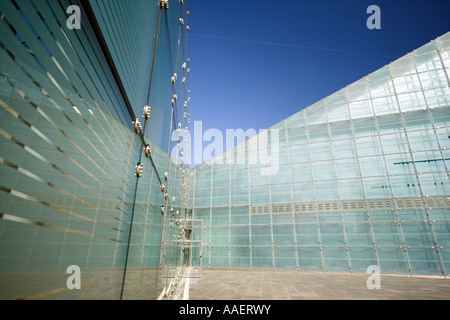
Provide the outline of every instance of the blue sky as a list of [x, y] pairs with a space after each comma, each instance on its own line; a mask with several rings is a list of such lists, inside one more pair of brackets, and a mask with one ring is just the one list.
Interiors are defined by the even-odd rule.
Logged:
[[[443, 0], [216, 0], [189, 0], [190, 22], [189, 50], [190, 54], [191, 123], [201, 120], [203, 129], [216, 128], [225, 133], [226, 129], [263, 129], [269, 127], [434, 39], [450, 30], [450, 1]], [[381, 29], [368, 29], [365, 24], [370, 15], [365, 12], [370, 5], [378, 5], [381, 11]], [[204, 148], [209, 142], [202, 142]]]

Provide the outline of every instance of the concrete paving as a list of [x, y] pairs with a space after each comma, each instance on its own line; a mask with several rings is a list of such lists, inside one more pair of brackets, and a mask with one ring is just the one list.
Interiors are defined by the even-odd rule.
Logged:
[[[212, 270], [204, 269], [201, 278], [189, 278], [189, 300], [319, 300], [334, 300], [338, 299], [353, 300], [396, 300], [400, 299], [405, 300], [443, 300], [450, 299], [450, 279], [386, 275], [380, 275], [380, 289], [368, 289], [367, 283], [370, 274], [329, 273], [302, 271], [244, 271]], [[370, 279], [369, 284], [376, 284]]]
[[[407, 300], [450, 300], [450, 279], [384, 275], [380, 275], [380, 289], [367, 289], [369, 274], [327, 273], [308, 271], [262, 271], [216, 270], [203, 268], [201, 278], [183, 279], [172, 298], [179, 300], [312, 300], [360, 299], [381, 300], [385, 299], [394, 300], [398, 299]], [[68, 275], [64, 270], [51, 272], [41, 271], [30, 272], [0, 272], [0, 300], [21, 299], [55, 300], [66, 299], [72, 300], [82, 299], [115, 300], [120, 299], [121, 286], [123, 278], [123, 270], [109, 270], [83, 271], [81, 278], [81, 290], [68, 290], [66, 283]], [[161, 273], [156, 270], [128, 270], [122, 299], [129, 300], [155, 300], [171, 279], [161, 277]]]

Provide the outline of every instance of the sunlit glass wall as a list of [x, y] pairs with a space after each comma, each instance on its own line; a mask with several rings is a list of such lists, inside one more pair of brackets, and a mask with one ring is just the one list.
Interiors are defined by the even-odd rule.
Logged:
[[[188, 168], [183, 166], [176, 152], [170, 154], [182, 133], [175, 132], [179, 126], [188, 127], [188, 120], [183, 113], [188, 110], [187, 4], [183, 2], [149, 1], [64, 1], [9, 0], [0, 2], [0, 122], [0, 182], [0, 299], [156, 299], [169, 280], [162, 278], [161, 242], [173, 230], [165, 230], [164, 223], [171, 207], [184, 214], [189, 187], [179, 184]], [[181, 256], [171, 264], [182, 265]], [[147, 104], [152, 109], [146, 115], [144, 108]], [[72, 287], [78, 283], [81, 289]], [[178, 77], [171, 81], [176, 72]]]
[[450, 32], [288, 118], [209, 161], [195, 168], [194, 217], [205, 221], [205, 245], [203, 265], [211, 267], [365, 272], [369, 266], [376, 265], [384, 273], [448, 275], [450, 268], [450, 95], [449, 82], [450, 60]]

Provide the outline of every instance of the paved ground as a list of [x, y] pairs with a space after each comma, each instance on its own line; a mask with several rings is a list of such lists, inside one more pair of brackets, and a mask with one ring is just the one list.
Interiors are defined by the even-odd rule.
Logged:
[[[399, 299], [410, 300], [417, 299], [450, 300], [450, 279], [425, 278], [398, 276], [381, 275], [380, 289], [368, 290], [367, 285], [368, 274], [328, 273], [301, 271], [244, 271], [203, 269], [201, 278], [191, 278], [182, 280], [173, 298], [181, 300], [185, 298], [192, 300], [300, 300], [304, 299], [313, 300], [346, 299]], [[120, 299], [121, 284], [123, 279], [123, 270], [107, 270], [83, 271], [81, 278], [81, 290], [68, 290], [66, 284], [68, 274], [63, 270], [52, 272], [8, 272], [0, 273], [0, 300], [19, 299], [86, 299], [115, 300]], [[155, 270], [135, 271], [129, 270], [123, 296], [124, 300], [155, 300], [171, 279], [161, 277], [161, 273]]]
[[381, 275], [380, 282], [380, 289], [367, 289], [368, 274], [327, 273], [315, 272], [251, 271], [232, 271], [210, 270], [203, 269], [202, 278], [189, 278], [189, 300], [300, 300], [304, 299], [315, 300], [342, 299], [350, 300], [357, 299], [404, 299], [408, 300], [419, 299], [450, 299], [450, 279], [423, 278], [400, 276]]

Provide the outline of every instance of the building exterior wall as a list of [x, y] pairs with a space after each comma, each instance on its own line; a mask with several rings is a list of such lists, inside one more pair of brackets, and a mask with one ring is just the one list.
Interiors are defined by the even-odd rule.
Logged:
[[195, 168], [194, 218], [205, 220], [205, 241], [204, 266], [226, 268], [280, 269], [365, 272], [370, 265], [378, 265], [383, 273], [448, 275], [450, 267], [450, 182], [449, 178], [450, 108], [449, 72], [450, 64], [450, 34], [448, 33], [299, 112], [205, 163]]
[[[173, 288], [173, 277], [183, 272], [183, 249], [178, 240], [186, 236], [178, 223], [189, 217], [203, 220], [203, 248], [196, 246], [195, 254], [207, 267], [365, 272], [369, 265], [378, 265], [384, 273], [448, 275], [450, 267], [450, 183], [449, 179], [450, 121], [449, 103], [450, 35], [446, 34], [439, 38], [290, 117], [224, 153], [222, 160], [218, 157], [195, 168], [192, 173], [182, 160], [177, 138], [189, 141], [189, 61], [187, 49], [189, 19], [187, 1], [170, 1], [168, 9], [164, 1], [28, 0], [5, 0], [0, 2], [0, 144], [0, 274], [2, 299], [73, 298], [128, 299], [139, 293], [141, 298], [156, 299], [163, 289]], [[83, 291], [69, 290], [67, 268], [74, 265], [81, 269]], [[81, 28], [72, 30], [67, 24], [71, 4], [81, 8]], [[142, 114], [145, 104], [152, 107], [150, 119], [143, 119]], [[142, 177], [136, 177], [136, 166], [143, 163]], [[140, 119], [143, 128], [134, 129], [136, 118]], [[146, 157], [144, 149], [148, 144], [152, 154]], [[189, 193], [190, 180], [196, 190]]]
[[[183, 102], [188, 99], [187, 81], [182, 85], [181, 76], [187, 77], [187, 70], [181, 66], [187, 59], [187, 36], [186, 25], [180, 25], [179, 17], [187, 18], [187, 5], [174, 0], [167, 9], [157, 1], [59, 1], [9, 0], [0, 2], [1, 19], [0, 58], [0, 160], [0, 275], [2, 282], [0, 299], [48, 297], [54, 299], [76, 298], [125, 299], [134, 297], [133, 291], [141, 290], [147, 298], [156, 298], [169, 280], [161, 278], [162, 267], [160, 258], [161, 244], [165, 237], [175, 235], [175, 229], [165, 229], [164, 222], [171, 206], [181, 211], [185, 206], [182, 197], [186, 188], [180, 188], [180, 164], [170, 159], [170, 151], [176, 142], [169, 141], [170, 134], [181, 122], [186, 127], [188, 119], [183, 120]], [[75, 265], [81, 269], [83, 291], [66, 288], [67, 267]], [[69, 28], [67, 22], [74, 12], [67, 9], [73, 4], [80, 9], [80, 28]], [[144, 105], [150, 105], [152, 109], [148, 122], [142, 117]], [[143, 163], [142, 178], [135, 177], [137, 163]], [[133, 126], [134, 119], [138, 117], [143, 127], [136, 131]], [[152, 154], [147, 158], [143, 149], [147, 143]], [[171, 77], [178, 71], [178, 79], [172, 84]], [[172, 103], [173, 94], [177, 94], [179, 100]], [[177, 267], [181, 262], [175, 258], [172, 263]], [[166, 200], [160, 185], [165, 184]], [[165, 205], [164, 215], [161, 214], [161, 205]], [[98, 37], [103, 38], [107, 51]]]

